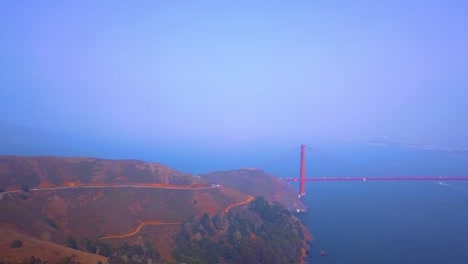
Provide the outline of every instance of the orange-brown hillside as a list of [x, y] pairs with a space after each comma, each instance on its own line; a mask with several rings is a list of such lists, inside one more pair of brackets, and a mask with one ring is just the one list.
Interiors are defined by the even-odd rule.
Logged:
[[200, 176], [203, 180], [213, 184], [217, 184], [240, 191], [241, 192], [255, 197], [262, 196], [266, 198], [270, 202], [278, 202], [286, 208], [292, 210], [305, 210], [306, 208], [302, 201], [298, 198], [297, 191], [294, 190], [291, 185], [259, 169], [237, 169], [239, 170], [220, 171], [212, 172]]
[[100, 183], [104, 184], [127, 183], [159, 183], [175, 185], [191, 185], [200, 182], [197, 178], [176, 171], [159, 163], [148, 163], [136, 160], [112, 160], [82, 157], [73, 158], [51, 157], [32, 157], [10, 156], [0, 156], [0, 188], [6, 190], [17, 189], [24, 185], [30, 188], [39, 187], [70, 186], [88, 183]]
[[[0, 262], [9, 263], [7, 262], [16, 263], [29, 263], [31, 262], [21, 262], [27, 260], [29, 261], [31, 256], [33, 256], [42, 260], [46, 260], [50, 263], [64, 263], [60, 262], [69, 257], [74, 261], [82, 263], [96, 263], [100, 261], [106, 264], [107, 258], [102, 256], [65, 247], [52, 242], [39, 239], [19, 233], [7, 227], [0, 227], [0, 247], [1, 251], [0, 258]], [[21, 248], [12, 248], [8, 245], [15, 240], [20, 240], [23, 245]]]
[[[276, 201], [290, 209], [304, 209], [303, 205], [292, 188], [272, 176], [257, 170], [240, 170], [211, 173], [198, 177], [178, 172], [159, 163], [150, 163], [134, 160], [110, 160], [91, 158], [30, 157], [0, 156], [0, 216], [0, 230], [10, 230], [16, 234], [21, 234], [26, 241], [36, 241], [20, 250], [11, 252], [21, 252], [26, 259], [39, 250], [33, 245], [39, 245], [41, 241], [58, 244], [57, 251], [72, 237], [76, 239], [77, 247], [83, 250], [87, 248], [85, 241], [92, 241], [101, 250], [105, 244], [115, 247], [121, 246], [123, 242], [133, 245], [142, 245], [147, 241], [160, 251], [162, 260], [172, 260], [171, 254], [177, 244], [172, 239], [181, 229], [180, 224], [207, 213], [211, 217], [218, 213], [224, 215], [249, 203], [257, 196], [263, 196], [270, 201]], [[7, 249], [7, 244], [3, 243], [0, 247], [0, 253]]]
[[[224, 213], [231, 208], [245, 204], [251, 200], [250, 196], [232, 189], [205, 184], [197, 177], [181, 173], [160, 164], [131, 160], [107, 160], [88, 158], [26, 157], [14, 157], [2, 156], [0, 160], [0, 185], [4, 192], [0, 194], [0, 228], [5, 228], [32, 238], [56, 243], [65, 246], [68, 236], [73, 237], [81, 248], [85, 239], [116, 245], [126, 241], [130, 244], [141, 244], [145, 241], [150, 241], [160, 252], [163, 258], [170, 259], [174, 244], [171, 239], [180, 229], [179, 223], [185, 222], [195, 215]], [[27, 185], [30, 191], [19, 191], [22, 185]], [[26, 256], [35, 251], [28, 251], [26, 246], [22, 253]]]

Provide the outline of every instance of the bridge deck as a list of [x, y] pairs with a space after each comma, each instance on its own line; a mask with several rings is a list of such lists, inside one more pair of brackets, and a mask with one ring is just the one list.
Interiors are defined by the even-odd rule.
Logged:
[[[423, 176], [404, 176], [400, 177], [396, 176], [392, 176], [388, 177], [320, 177], [306, 178], [301, 180], [310, 181], [468, 181], [468, 177], [454, 176], [441, 176], [437, 177]], [[288, 181], [300, 181], [302, 178], [283, 178], [283, 180]]]

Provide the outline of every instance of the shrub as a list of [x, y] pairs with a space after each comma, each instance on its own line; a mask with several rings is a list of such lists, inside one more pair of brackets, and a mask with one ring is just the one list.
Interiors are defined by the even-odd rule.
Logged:
[[10, 243], [10, 248], [20, 248], [24, 245], [23, 244], [21, 240], [15, 240]]
[[76, 241], [73, 237], [69, 236], [67, 236], [66, 246], [73, 249], [77, 249], [77, 245]]
[[59, 228], [57, 224], [51, 219], [46, 217], [45, 219], [44, 217], [44, 220], [47, 224], [55, 229], [59, 230]]

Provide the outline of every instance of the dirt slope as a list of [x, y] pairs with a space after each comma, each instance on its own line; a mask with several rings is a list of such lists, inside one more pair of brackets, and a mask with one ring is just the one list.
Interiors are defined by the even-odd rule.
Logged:
[[[63, 258], [72, 256], [72, 260], [84, 263], [88, 263], [93, 264], [99, 261], [105, 263], [107, 262], [107, 258], [97, 255], [69, 248], [48, 241], [42, 240], [16, 232], [10, 228], [0, 226], [0, 260], [14, 262], [29, 259], [33, 256], [42, 260], [47, 260], [53, 263], [57, 263]], [[23, 247], [13, 249], [9, 247], [11, 241], [19, 239], [23, 243]]]

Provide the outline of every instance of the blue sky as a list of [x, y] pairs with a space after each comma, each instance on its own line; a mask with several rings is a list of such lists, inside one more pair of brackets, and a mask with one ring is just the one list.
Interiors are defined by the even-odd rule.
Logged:
[[468, 1], [140, 1], [136, 3], [127, 1], [0, 1], [0, 124], [3, 146], [19, 154], [34, 145], [38, 153], [48, 154], [52, 145], [60, 146], [54, 153], [70, 148], [69, 154], [100, 154], [89, 150], [99, 145], [146, 146], [151, 147], [177, 145], [198, 148], [205, 146], [231, 147], [258, 144], [276, 144], [293, 145], [303, 142], [344, 141], [359, 141], [389, 135], [420, 143], [457, 144], [468, 139]]

